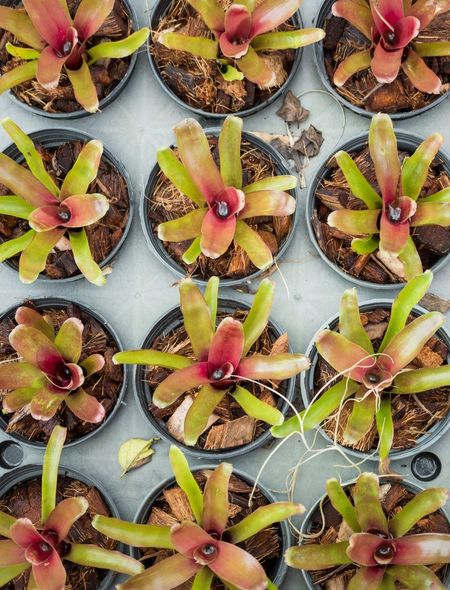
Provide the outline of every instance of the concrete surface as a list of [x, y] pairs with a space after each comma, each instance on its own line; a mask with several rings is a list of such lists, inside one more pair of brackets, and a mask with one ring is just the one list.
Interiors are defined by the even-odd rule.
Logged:
[[[138, 347], [154, 321], [178, 301], [177, 289], [173, 287], [174, 277], [147, 250], [137, 214], [130, 235], [114, 265], [114, 270], [105, 288], [99, 289], [82, 280], [66, 285], [50, 284], [21, 285], [16, 274], [4, 265], [0, 267], [0, 309], [5, 309], [26, 297], [63, 296], [92, 306], [109, 319], [118, 332], [126, 349]], [[136, 199], [143, 199], [143, 189], [159, 146], [171, 144], [173, 138], [171, 127], [188, 114], [166, 96], [152, 75], [143, 49], [135, 73], [128, 87], [116, 102], [102, 113], [67, 125], [87, 132], [104, 141], [126, 165], [136, 188]], [[308, 239], [303, 215], [294, 242], [281, 264], [281, 270], [288, 287], [287, 291], [279, 274], [272, 275], [278, 287], [272, 317], [289, 331], [292, 347], [299, 352], [303, 351], [321, 324], [337, 311], [341, 293], [350, 284], [334, 273], [321, 261]], [[136, 406], [130, 384], [124, 406], [109, 427], [88, 443], [65, 451], [62, 462], [98, 478], [112, 494], [125, 518], [132, 518], [145, 495], [170, 472], [167, 456], [168, 446], [160, 441], [153, 462], [121, 479], [117, 456], [119, 445], [130, 437], [150, 437], [154, 434]], [[333, 151], [342, 134], [342, 115], [335, 101], [324, 92], [314, 66], [312, 48], [305, 48], [301, 66], [291, 90], [298, 94], [307, 93], [301, 100], [312, 113], [305, 125], [313, 124], [324, 133], [325, 141], [319, 156], [312, 161], [306, 172], [307, 182], [321, 162]], [[342, 467], [344, 460], [333, 450], [302, 466], [297, 478], [297, 498], [308, 507], [323, 493], [326, 479], [338, 473], [345, 481], [355, 476], [355, 470]], [[299, 440], [291, 439], [268, 465], [261, 480], [274, 490], [284, 490], [287, 472], [305, 451]], [[447, 134], [445, 149], [450, 153], [450, 103], [447, 101], [419, 118], [400, 123], [399, 128], [425, 136], [437, 130]], [[58, 126], [54, 122], [28, 113], [17, 106], [5, 95], [0, 100], [0, 116], [10, 116], [28, 132]], [[284, 132], [283, 122], [275, 115], [279, 102], [260, 114], [245, 120], [245, 129], [278, 133]], [[342, 141], [368, 129], [369, 120], [346, 111]], [[235, 466], [255, 475], [270, 451], [263, 449], [235, 461]], [[450, 298], [449, 266], [436, 276], [431, 291]], [[306, 588], [299, 572], [291, 571], [282, 586], [282, 590], [297, 590]], [[305, 26], [311, 26], [319, 4], [319, 0], [306, 0], [302, 10]], [[133, 0], [142, 26], [148, 22], [149, 10], [145, 0]], [[431, 449], [445, 460], [450, 438], [449, 434]], [[42, 462], [42, 453], [26, 449], [25, 463]], [[436, 485], [450, 485], [449, 467], [445, 465]], [[400, 473], [410, 476], [409, 461], [393, 466]], [[361, 301], [378, 295], [370, 289], [359, 289]], [[10, 144], [6, 133], [0, 133], [0, 150]], [[315, 447], [321, 448], [324, 442], [318, 436]]]

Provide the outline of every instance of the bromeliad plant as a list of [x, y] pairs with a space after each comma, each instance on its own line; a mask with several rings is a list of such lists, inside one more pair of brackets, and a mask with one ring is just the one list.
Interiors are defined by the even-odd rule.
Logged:
[[95, 84], [91, 76], [90, 67], [101, 60], [127, 57], [136, 52], [146, 41], [149, 35], [149, 28], [144, 28], [122, 40], [114, 42], [105, 42], [89, 47], [89, 41], [101, 27], [113, 9], [115, 0], [81, 0], [73, 20], [70, 15], [66, 0], [23, 0], [23, 8], [0, 7], [0, 27], [13, 34], [20, 46], [7, 44], [6, 49], [13, 56], [22, 60], [21, 64], [3, 75], [0, 79], [0, 93], [36, 78], [40, 85], [49, 91], [58, 87], [62, 71], [66, 74], [73, 88], [76, 100], [87, 111], [93, 113], [99, 110], [99, 102]]
[[348, 565], [357, 565], [357, 572], [346, 586], [347, 590], [395, 590], [397, 581], [403, 588], [414, 590], [445, 590], [446, 587], [428, 565], [450, 564], [450, 534], [428, 533], [411, 534], [411, 530], [425, 517], [441, 509], [448, 499], [448, 490], [441, 488], [430, 488], [418, 494], [398, 512], [389, 519], [380, 503], [380, 489], [378, 477], [371, 473], [362, 473], [353, 489], [353, 504], [338, 480], [332, 479], [327, 482], [327, 494], [332, 505], [342, 517], [347, 533], [347, 539], [328, 544], [306, 544], [288, 549], [285, 558], [289, 566], [307, 571], [314, 571], [338, 567], [342, 570]]
[[7, 414], [15, 412], [29, 414], [36, 420], [48, 421], [53, 418], [61, 405], [65, 404], [80, 421], [99, 424], [105, 417], [105, 409], [97, 399], [84, 391], [82, 385], [87, 378], [103, 369], [105, 362], [103, 355], [93, 354], [80, 362], [83, 342], [82, 335], [84, 326], [78, 318], [70, 318], [65, 321], [56, 335], [52, 324], [36, 310], [24, 306], [17, 309], [15, 319], [18, 325], [10, 332], [9, 343], [21, 359], [0, 364], [0, 389], [6, 392], [2, 400], [3, 413]]
[[196, 397], [186, 416], [184, 427], [184, 443], [193, 447], [207, 426], [209, 418], [217, 406], [228, 393], [248, 415], [272, 425], [284, 422], [284, 415], [277, 409], [259, 399], [242, 386], [240, 382], [262, 380], [283, 380], [291, 378], [309, 367], [309, 361], [304, 355], [287, 353], [268, 355], [249, 353], [252, 347], [266, 327], [273, 301], [274, 285], [269, 279], [262, 282], [255, 297], [253, 305], [244, 323], [228, 316], [216, 326], [219, 280], [214, 276], [208, 283], [204, 296], [191, 279], [183, 280], [180, 285], [180, 305], [184, 320], [184, 325], [193, 349], [194, 358], [153, 350], [142, 350], [116, 353], [112, 361], [117, 364], [136, 364], [162, 367], [174, 370], [153, 392], [152, 401], [158, 408], [165, 408], [175, 403], [180, 396], [193, 389], [197, 389]]
[[175, 128], [180, 161], [171, 148], [160, 149], [158, 153], [158, 163], [162, 171], [173, 184], [198, 207], [179, 219], [159, 224], [158, 236], [161, 240], [171, 242], [194, 240], [183, 256], [184, 263], [191, 264], [202, 254], [213, 259], [223, 256], [233, 242], [243, 248], [254, 265], [260, 269], [268, 268], [273, 262], [273, 257], [270, 249], [257, 232], [248, 225], [245, 220], [259, 216], [289, 216], [295, 212], [296, 200], [287, 192], [297, 186], [297, 179], [291, 175], [270, 177], [243, 187], [243, 173], [241, 159], [242, 119], [229, 115], [224, 123], [219, 139], [220, 171], [214, 160], [207, 137], [198, 122], [192, 119], [186, 119]]
[[333, 385], [297, 417], [293, 417], [280, 426], [272, 428], [273, 436], [283, 437], [295, 432], [304, 432], [316, 427], [339, 409], [351, 397], [355, 402], [345, 427], [343, 437], [346, 445], [356, 445], [371, 429], [375, 421], [378, 429], [379, 439], [380, 471], [388, 472], [390, 451], [393, 443], [394, 428], [391, 409], [391, 396], [421, 394], [437, 388], [450, 386], [450, 364], [432, 368], [414, 368], [409, 365], [418, 355], [427, 342], [445, 322], [445, 316], [438, 312], [425, 313], [407, 324], [410, 313], [427, 292], [432, 280], [432, 273], [427, 271], [408, 283], [399, 294], [392, 305], [389, 323], [380, 346], [376, 351], [362, 324], [358, 303], [356, 289], [347, 290], [342, 297], [339, 321], [339, 332], [323, 329], [316, 337], [317, 350], [323, 359], [343, 378]]
[[380, 256], [388, 266], [393, 265], [408, 280], [423, 272], [422, 263], [412, 237], [415, 227], [434, 225], [446, 227], [450, 226], [450, 189], [446, 188], [432, 195], [422, 196], [429, 168], [443, 143], [443, 138], [438, 132], [424, 140], [414, 153], [400, 164], [396, 137], [391, 120], [388, 115], [379, 114], [373, 117], [369, 133], [369, 150], [375, 169], [377, 182], [381, 196], [367, 180], [352, 159], [350, 155], [343, 151], [337, 153], [335, 158], [353, 194], [364, 203], [367, 209], [357, 210], [345, 209], [334, 211], [328, 216], [327, 224], [355, 238], [352, 242], [352, 249], [358, 254], [369, 254], [378, 250]]
[[334, 75], [335, 86], [342, 86], [356, 73], [370, 68], [379, 83], [391, 83], [398, 77], [401, 68], [414, 87], [427, 94], [437, 94], [442, 92], [442, 81], [426, 63], [423, 58], [432, 57], [442, 57], [450, 55], [450, 42], [446, 40], [435, 42], [413, 42], [419, 33], [428, 27], [436, 16], [450, 10], [450, 2], [445, 0], [365, 0], [339, 0], [333, 4], [332, 11], [335, 16], [344, 18], [363, 34], [373, 44], [373, 48], [351, 54], [338, 67]]
[[75, 522], [87, 512], [89, 505], [85, 497], [70, 497], [56, 504], [59, 463], [66, 435], [66, 429], [57, 426], [53, 431], [48, 443], [44, 459], [42, 478], [41, 520], [37, 525], [27, 518], [16, 518], [6, 512], [0, 512], [0, 535], [7, 538], [0, 541], [0, 583], [2, 587], [18, 576], [31, 569], [28, 588], [38, 590], [64, 590], [66, 581], [65, 560], [82, 566], [109, 570], [133, 576], [143, 571], [143, 566], [137, 561], [117, 551], [111, 551], [95, 545], [73, 543], [68, 539], [71, 529]]
[[93, 258], [85, 228], [101, 220], [109, 210], [109, 200], [102, 194], [86, 194], [90, 185], [96, 178], [103, 151], [103, 144], [96, 140], [89, 141], [81, 151], [73, 167], [66, 175], [59, 188], [46, 169], [41, 156], [31, 139], [10, 119], [6, 117], [1, 124], [23, 155], [28, 168], [26, 168], [4, 154], [0, 154], [0, 182], [9, 188], [13, 194], [0, 197], [0, 214], [27, 220], [30, 228], [23, 235], [0, 244], [0, 263], [19, 254], [19, 278], [24, 283], [33, 283], [45, 268], [47, 259], [54, 248], [71, 249], [77, 266], [87, 280], [99, 286], [105, 285], [106, 280], [105, 276]]
[[282, 502], [262, 506], [233, 526], [228, 526], [229, 512], [229, 482], [233, 466], [222, 462], [208, 478], [203, 493], [190, 470], [188, 463], [181, 450], [172, 445], [170, 452], [170, 460], [177, 483], [186, 495], [195, 520], [176, 523], [172, 527], [130, 523], [98, 515], [93, 519], [93, 527], [104, 535], [132, 546], [141, 548], [148, 547], [173, 550], [174, 554], [118, 586], [118, 590], [171, 590], [193, 579], [192, 590], [210, 590], [215, 577], [222, 581], [226, 588], [241, 590], [276, 590], [275, 585], [269, 580], [261, 564], [239, 545], [259, 532], [272, 525], [304, 512], [304, 508], [301, 504]]
[[258, 53], [273, 50], [296, 49], [320, 41], [325, 35], [324, 30], [315, 28], [299, 30], [274, 31], [295, 15], [303, 0], [268, 0], [258, 3], [254, 0], [245, 0], [233, 3], [225, 10], [217, 0], [188, 0], [189, 4], [195, 9], [211, 32], [214, 38], [190, 36], [171, 30], [162, 31], [156, 40], [169, 49], [184, 51], [208, 60], [217, 60], [224, 78], [228, 81], [247, 79], [263, 88], [268, 88], [279, 85], [277, 74], [266, 59]]

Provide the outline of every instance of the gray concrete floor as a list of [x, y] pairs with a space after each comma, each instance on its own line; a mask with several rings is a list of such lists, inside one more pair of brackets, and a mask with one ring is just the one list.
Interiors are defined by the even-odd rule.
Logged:
[[[126, 349], [138, 347], [154, 321], [178, 302], [178, 291], [173, 285], [176, 278], [147, 251], [137, 214], [130, 235], [114, 265], [114, 270], [105, 288], [99, 289], [81, 280], [67, 285], [37, 283], [31, 286], [21, 285], [16, 274], [4, 265], [0, 267], [0, 305], [1, 311], [27, 297], [62, 296], [93, 306], [111, 322], [118, 332]], [[166, 96], [153, 77], [144, 51], [141, 53], [135, 73], [128, 87], [117, 101], [100, 114], [64, 125], [85, 131], [105, 142], [126, 165], [134, 184], [138, 203], [143, 197], [143, 189], [155, 159], [156, 148], [174, 141], [171, 128], [188, 114]], [[292, 346], [298, 352], [304, 351], [316, 331], [327, 318], [336, 313], [342, 291], [350, 285], [321, 261], [307, 237], [303, 214], [294, 242], [281, 264], [281, 270], [288, 286], [287, 291], [279, 274], [272, 275], [277, 285], [273, 318], [288, 330]], [[131, 384], [123, 407], [109, 427], [89, 442], [64, 452], [63, 463], [99, 479], [115, 499], [124, 517], [131, 519], [144, 497], [157, 483], [170, 474], [167, 456], [168, 446], [160, 441], [153, 462], [121, 479], [117, 458], [118, 446], [130, 437], [150, 438], [154, 433], [136, 407]], [[302, 101], [312, 112], [308, 121], [324, 132], [325, 141], [319, 156], [311, 161], [306, 171], [306, 180], [311, 179], [321, 161], [332, 153], [342, 133], [342, 115], [335, 101], [324, 91], [314, 66], [312, 49], [307, 47], [292, 89], [298, 95], [306, 93]], [[343, 459], [333, 450], [302, 466], [297, 479], [297, 499], [309, 507], [323, 494], [326, 479], [339, 473], [345, 481], [355, 476], [355, 470], [342, 467]], [[287, 473], [305, 451], [301, 441], [291, 439], [268, 464], [261, 481], [274, 490], [284, 490]], [[446, 136], [445, 148], [450, 153], [450, 102], [446, 101], [423, 116], [396, 125], [400, 129], [425, 136], [438, 130]], [[51, 121], [28, 113], [17, 106], [5, 95], [0, 100], [1, 117], [10, 116], [27, 132], [58, 126]], [[244, 121], [246, 130], [284, 133], [283, 123], [275, 114], [279, 103]], [[368, 130], [369, 120], [346, 111], [342, 142]], [[236, 467], [255, 475], [270, 451], [263, 449], [234, 461]], [[432, 292], [450, 298], [449, 266], [436, 276], [432, 286]], [[302, 12], [306, 27], [311, 26], [319, 7], [319, 0], [305, 0]], [[294, 590], [306, 588], [299, 572], [291, 571], [282, 586], [283, 590]], [[142, 26], [148, 22], [149, 8], [145, 0], [133, 0]], [[449, 434], [430, 449], [445, 460], [448, 452]], [[25, 463], [42, 462], [42, 453], [26, 449]], [[394, 464], [394, 469], [412, 479], [409, 461]], [[436, 485], [450, 485], [449, 465], [445, 465]], [[360, 302], [375, 297], [377, 293], [369, 289], [359, 289]], [[0, 150], [11, 143], [5, 133], [0, 133]], [[316, 448], [323, 448], [322, 437], [317, 437]], [[301, 207], [307, 194], [303, 189]], [[374, 470], [372, 462], [363, 467]], [[383, 298], [391, 295], [390, 291], [382, 293]]]

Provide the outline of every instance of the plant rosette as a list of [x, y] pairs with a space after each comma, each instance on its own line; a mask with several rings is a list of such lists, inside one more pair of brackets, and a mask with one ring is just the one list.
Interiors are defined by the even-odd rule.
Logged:
[[307, 222], [310, 239], [323, 260], [343, 277], [359, 285], [380, 289], [402, 288], [406, 281], [430, 268], [434, 273], [443, 268], [450, 258], [450, 160], [441, 149], [444, 137], [436, 133], [424, 139], [402, 132], [394, 132], [391, 120], [387, 115], [375, 115], [368, 135], [361, 135], [345, 144], [321, 166], [310, 187], [306, 209]]
[[76, 0], [70, 3], [70, 10], [65, 0], [23, 0], [23, 8], [21, 0], [2, 0], [0, 8], [1, 66], [0, 93], [11, 90], [10, 94], [20, 105], [36, 114], [55, 119], [76, 119], [104, 109], [117, 98], [129, 82], [137, 62], [137, 51], [146, 41], [149, 35], [148, 27], [136, 30], [137, 17], [132, 5], [128, 0], [106, 0], [100, 4], [93, 0]]
[[315, 44], [314, 53], [316, 66], [324, 85], [344, 106], [361, 115], [368, 117], [377, 112], [390, 113], [393, 119], [405, 119], [424, 113], [445, 100], [450, 82], [447, 61], [450, 50], [448, 31], [450, 23], [450, 5], [448, 0], [410, 1], [406, 4], [399, 0], [360, 2], [356, 0], [324, 0], [317, 18], [317, 25], [327, 30], [323, 43]]
[[285, 555], [286, 563], [293, 568], [300, 569], [308, 590], [325, 590], [333, 585], [350, 590], [396, 590], [402, 588], [414, 590], [445, 590], [449, 582], [450, 544], [450, 527], [445, 507], [448, 497], [448, 490], [443, 488], [431, 488], [426, 490], [406, 481], [384, 477], [380, 478], [371, 473], [364, 473], [355, 481], [341, 485], [335, 478], [327, 481], [327, 494], [317, 501], [303, 520], [301, 528], [302, 544], [289, 549]]
[[304, 29], [299, 10], [302, 0], [266, 0], [255, 7], [255, 0], [238, 3], [233, 3], [224, 10], [221, 2], [214, 0], [185, 0], [178, 2], [171, 0], [159, 0], [153, 12], [151, 23], [153, 33], [149, 49], [150, 63], [156, 78], [167, 94], [181, 106], [199, 115], [209, 118], [222, 118], [231, 113], [247, 116], [256, 113], [272, 103], [289, 87], [300, 65], [303, 47], [323, 39], [324, 33], [321, 29]]
[[192, 472], [181, 450], [172, 445], [169, 455], [174, 476], [156, 486], [142, 504], [133, 523], [100, 516], [94, 518], [93, 525], [96, 530], [111, 538], [132, 546], [132, 556], [144, 562], [146, 570], [117, 587], [121, 590], [168, 590], [181, 586], [195, 590], [214, 590], [222, 588], [241, 590], [276, 590], [288, 572], [282, 556], [290, 545], [291, 537], [287, 519], [296, 517], [304, 512], [303, 505], [289, 502], [277, 502], [273, 494], [259, 484], [252, 495], [254, 480], [246, 474], [235, 470], [229, 463], [196, 467]]
[[157, 155], [158, 162], [151, 173], [141, 208], [142, 225], [148, 244], [164, 264], [180, 277], [190, 276], [203, 285], [211, 276], [220, 276], [223, 287], [239, 285], [268, 273], [286, 251], [293, 238], [298, 219], [299, 207], [298, 179], [290, 174], [287, 164], [277, 151], [268, 144], [251, 134], [242, 132], [242, 119], [230, 115], [225, 121], [221, 129], [203, 129], [194, 119], [186, 119], [175, 128], [177, 148], [161, 148]]
[[0, 156], [0, 260], [18, 272], [20, 280], [26, 284], [39, 280], [64, 282], [84, 278], [98, 286], [106, 284], [106, 276], [111, 270], [111, 263], [123, 245], [131, 225], [132, 211], [132, 186], [126, 169], [101, 142], [84, 133], [63, 129], [38, 131], [27, 136], [12, 120], [6, 119], [1, 123], [14, 142]]
[[0, 403], [2, 410], [0, 426], [8, 435], [28, 445], [42, 448], [48, 440], [56, 424], [67, 428], [67, 447], [87, 440], [109, 424], [120, 407], [126, 390], [126, 368], [114, 366], [112, 362], [113, 355], [122, 349], [118, 336], [106, 320], [93, 310], [82, 305], [58, 298], [44, 298], [25, 302], [20, 306], [15, 306], [0, 315]]
[[69, 586], [73, 590], [109, 590], [117, 572], [133, 576], [144, 569], [139, 562], [117, 550], [117, 544], [97, 532], [91, 525], [92, 519], [98, 514], [118, 518], [118, 512], [113, 501], [98, 483], [77, 472], [59, 465], [65, 437], [65, 429], [56, 427], [50, 438], [44, 458], [44, 466], [27, 466], [8, 473], [0, 481], [0, 585], [7, 590], [21, 590], [25, 588], [37, 590], [63, 590]]
[[310, 365], [304, 354], [291, 354], [287, 335], [269, 320], [275, 286], [267, 279], [261, 283], [251, 308], [241, 302], [218, 299], [219, 280], [214, 278], [209, 281], [204, 295], [191, 280], [184, 280], [180, 285], [180, 307], [171, 311], [156, 324], [145, 339], [141, 350], [122, 352], [113, 357], [114, 362], [137, 365], [135, 376], [135, 386], [139, 406], [152, 425], [167, 441], [183, 445], [185, 451], [196, 456], [211, 457], [223, 459], [244, 454], [266, 443], [270, 438], [269, 425], [282, 424], [295, 396], [296, 375]]
[[338, 444], [349, 454], [361, 460], [380, 460], [380, 473], [389, 473], [389, 460], [399, 460], [417, 453], [436, 442], [449, 429], [448, 396], [450, 385], [450, 334], [442, 327], [446, 318], [440, 312], [428, 312], [417, 305], [428, 290], [433, 275], [428, 271], [408, 283], [394, 301], [381, 299], [358, 304], [356, 289], [347, 290], [341, 299], [340, 314], [327, 321], [310, 344], [306, 352], [311, 362], [311, 369], [301, 376], [302, 397], [305, 409], [300, 414], [302, 428], [297, 417], [293, 417], [280, 426], [272, 428], [272, 434], [277, 437], [284, 437], [292, 433], [311, 430], [317, 427], [330, 444]]

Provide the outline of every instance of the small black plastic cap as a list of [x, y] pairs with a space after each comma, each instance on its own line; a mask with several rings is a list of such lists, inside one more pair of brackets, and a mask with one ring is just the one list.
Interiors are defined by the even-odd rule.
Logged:
[[15, 442], [8, 441], [0, 444], [0, 466], [4, 469], [13, 469], [21, 465], [23, 461], [24, 455], [21, 445]]
[[441, 460], [434, 454], [430, 452], [423, 452], [414, 457], [411, 464], [411, 469], [414, 476], [421, 481], [431, 481], [438, 477], [442, 468]]

